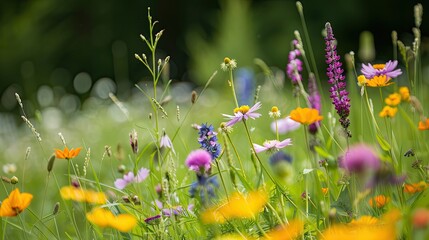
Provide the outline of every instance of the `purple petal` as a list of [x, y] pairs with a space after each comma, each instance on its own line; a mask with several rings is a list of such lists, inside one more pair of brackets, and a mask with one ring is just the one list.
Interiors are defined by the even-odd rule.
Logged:
[[136, 176], [134, 181], [139, 183], [140, 182], [144, 181], [149, 175], [149, 170], [145, 168], [141, 168], [138, 172], [137, 176]]
[[283, 148], [287, 146], [291, 145], [292, 141], [289, 137], [288, 139], [282, 140], [284, 141], [279, 142], [276, 144], [276, 148], [281, 149], [279, 148]]
[[364, 76], [368, 79], [372, 79], [376, 74], [377, 72], [371, 64], [365, 65], [366, 64], [362, 64], [362, 68], [361, 71]]
[[125, 188], [128, 184], [129, 182], [126, 181], [122, 179], [117, 179], [114, 183], [115, 187], [121, 190]]
[[254, 148], [256, 153], [259, 153], [264, 151], [268, 149], [269, 148], [267, 148], [264, 146], [259, 145], [257, 144], [253, 144]]
[[128, 172], [128, 173], [124, 175], [123, 180], [127, 182], [128, 183], [133, 182], [134, 180], [134, 175], [132, 171]]

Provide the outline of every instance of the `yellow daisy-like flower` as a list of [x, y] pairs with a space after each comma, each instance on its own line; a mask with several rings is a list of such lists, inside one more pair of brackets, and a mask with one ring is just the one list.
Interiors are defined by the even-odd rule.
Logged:
[[56, 158], [63, 159], [67, 159], [67, 160], [71, 159], [75, 157], [80, 153], [81, 149], [81, 147], [74, 149], [73, 148], [69, 150], [66, 146], [64, 149], [65, 150], [55, 149], [55, 154]]
[[102, 192], [97, 192], [76, 187], [72, 186], [65, 186], [60, 189], [60, 194], [63, 199], [67, 200], [71, 200], [79, 202], [86, 202], [96, 204], [105, 204], [107, 199], [105, 194]]
[[309, 125], [316, 122], [321, 121], [323, 118], [324, 117], [319, 115], [319, 111], [317, 109], [307, 108], [301, 108], [299, 107], [294, 110], [292, 110], [290, 114], [290, 118], [295, 121], [305, 125]]
[[238, 218], [243, 219], [251, 219], [255, 217], [255, 215], [262, 211], [264, 207], [268, 200], [268, 196], [266, 192], [262, 191], [253, 191], [246, 196], [241, 193], [235, 193], [230, 196], [228, 201], [223, 202], [220, 204], [212, 207], [208, 209], [202, 213], [201, 218], [204, 223], [222, 223], [226, 222], [226, 220]]
[[410, 99], [410, 95], [409, 88], [405, 86], [401, 87], [399, 89], [399, 94], [401, 95], [401, 99], [404, 101], [409, 101]]
[[396, 114], [398, 110], [396, 107], [385, 106], [379, 114], [380, 117], [388, 117], [393, 118]]
[[390, 94], [385, 100], [385, 103], [390, 106], [394, 107], [400, 104], [401, 100], [401, 95], [398, 93], [392, 93], [394, 94]]
[[385, 196], [386, 195], [379, 195], [372, 198], [368, 201], [371, 207], [376, 208], [381, 208], [385, 206], [389, 201], [390, 203], [390, 198]]
[[106, 209], [101, 208], [97, 208], [86, 214], [86, 218], [93, 224], [103, 228], [110, 227], [118, 230], [122, 232], [128, 232], [132, 230], [137, 224], [137, 219], [133, 215], [129, 214], [120, 214], [115, 216], [112, 212]]
[[293, 220], [289, 222], [289, 223], [272, 230], [271, 231], [267, 233], [267, 237], [263, 239], [272, 240], [290, 240], [297, 239], [303, 234], [304, 230], [304, 224], [302, 221], [298, 220]]
[[16, 216], [29, 206], [33, 197], [33, 195], [28, 193], [20, 193], [19, 189], [17, 188], [10, 193], [9, 197], [2, 201], [0, 209], [0, 217], [11, 217]]
[[371, 79], [367, 79], [364, 75], [359, 75], [358, 78], [358, 83], [360, 86], [375, 87], [384, 87], [393, 84], [393, 82], [390, 82], [391, 78], [386, 77], [385, 75], [375, 76]]

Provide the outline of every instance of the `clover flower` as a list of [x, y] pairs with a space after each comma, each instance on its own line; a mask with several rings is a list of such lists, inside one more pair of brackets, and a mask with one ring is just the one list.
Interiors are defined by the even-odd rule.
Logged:
[[219, 157], [221, 151], [221, 147], [219, 143], [218, 144], [217, 134], [214, 130], [214, 127], [211, 125], [203, 124], [200, 126], [198, 126], [199, 134], [198, 142], [200, 143], [201, 147], [211, 154], [212, 158], [213, 159], [217, 159], [215, 158]]
[[287, 146], [291, 145], [292, 142], [290, 138], [281, 141], [275, 140], [268, 140], [264, 142], [262, 146], [254, 143], [253, 145], [257, 154], [258, 153], [265, 151], [273, 151], [281, 149]]
[[124, 175], [123, 178], [116, 179], [116, 180], [114, 183], [115, 187], [119, 189], [124, 189], [128, 184], [133, 183], [139, 183], [145, 180], [149, 175], [149, 169], [143, 168], [142, 168], [138, 171], [137, 176], [134, 176], [134, 173], [131, 171]]
[[102, 228], [110, 227], [122, 232], [128, 232], [132, 230], [137, 224], [137, 218], [130, 214], [121, 214], [115, 215], [110, 211], [106, 209], [102, 208], [95, 208], [90, 212], [86, 214], [87, 220], [93, 224], [98, 226]]
[[198, 173], [203, 173], [203, 174], [208, 171], [211, 167], [212, 156], [207, 151], [202, 149], [197, 149], [199, 150], [192, 151], [188, 156], [185, 163], [189, 169]]
[[291, 119], [290, 116], [288, 116], [286, 117], [281, 119], [277, 119], [271, 123], [271, 130], [274, 132], [276, 132], [276, 123], [277, 125], [277, 130], [279, 134], [285, 134], [289, 132], [293, 131], [299, 128], [301, 125], [300, 123]]
[[376, 76], [386, 76], [387, 79], [394, 78], [395, 78], [402, 74], [402, 73], [401, 69], [394, 69], [398, 66], [398, 62], [397, 60], [391, 61], [391, 60], [384, 64], [373, 64], [375, 65], [367, 64], [369, 65], [362, 64], [362, 68], [361, 71], [365, 78], [370, 79], [374, 78]]
[[261, 103], [257, 102], [255, 105], [250, 108], [248, 105], [243, 105], [238, 108], [234, 108], [234, 115], [232, 116], [233, 115], [221, 114], [226, 117], [231, 120], [227, 122], [225, 126], [228, 127], [228, 126], [232, 126], [238, 122], [246, 120], [250, 118], [253, 119], [258, 118], [262, 115], [260, 113], [256, 113], [257, 110], [261, 108]]
[[327, 72], [326, 72], [329, 79], [328, 83], [333, 84], [329, 91], [331, 92], [330, 97], [335, 108], [337, 113], [340, 117], [339, 121], [345, 131], [350, 138], [351, 134], [348, 128], [350, 124], [350, 121], [348, 117], [350, 112], [350, 100], [348, 96], [348, 92], [346, 89], [346, 85], [345, 78], [343, 74], [344, 71], [342, 67], [342, 63], [340, 61], [340, 57], [337, 53], [336, 48], [336, 40], [333, 33], [332, 28], [329, 22], [325, 26], [327, 35], [325, 36], [326, 46], [325, 50], [326, 52], [326, 62], [328, 65]]
[[32, 201], [33, 195], [29, 193], [20, 193], [19, 189], [17, 188], [10, 193], [8, 197], [1, 202], [0, 211], [0, 217], [11, 217], [16, 216], [28, 207]]

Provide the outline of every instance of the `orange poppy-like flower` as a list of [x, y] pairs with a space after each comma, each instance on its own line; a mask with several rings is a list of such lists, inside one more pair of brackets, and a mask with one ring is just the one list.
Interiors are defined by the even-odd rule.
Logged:
[[97, 204], [105, 204], [107, 199], [105, 194], [102, 192], [97, 192], [89, 190], [86, 190], [78, 187], [70, 186], [65, 186], [60, 189], [60, 194], [63, 199], [67, 200], [71, 200], [81, 202], [85, 202]]
[[385, 196], [386, 195], [378, 195], [368, 200], [370, 206], [374, 208], [381, 208], [385, 206], [389, 201], [390, 203], [390, 198]]
[[74, 149], [73, 148], [69, 150], [66, 146], [64, 149], [65, 150], [55, 149], [55, 154], [56, 158], [63, 159], [67, 159], [67, 160], [71, 159], [75, 157], [80, 153], [81, 149], [81, 147]]
[[290, 112], [290, 118], [295, 121], [305, 125], [308, 125], [319, 121], [323, 119], [323, 118], [324, 117], [319, 115], [319, 111], [317, 109], [309, 108], [302, 108], [298, 107]]
[[29, 206], [33, 197], [33, 195], [28, 193], [20, 193], [19, 189], [17, 188], [10, 193], [9, 197], [4, 200], [1, 204], [0, 211], [0, 217], [10, 217], [18, 215], [20, 213]]
[[396, 114], [398, 110], [396, 107], [385, 106], [379, 114], [380, 117], [388, 117], [393, 118]]
[[223, 202], [220, 204], [212, 207], [203, 212], [201, 216], [203, 223], [223, 223], [227, 220], [236, 218], [245, 219], [249, 219], [254, 218], [256, 214], [262, 211], [264, 207], [268, 200], [268, 196], [266, 192], [262, 191], [253, 191], [246, 196], [241, 193], [235, 193], [230, 196], [228, 201]]
[[263, 238], [265, 239], [274, 240], [289, 240], [297, 239], [303, 234], [304, 230], [304, 223], [300, 220], [293, 220], [289, 222], [289, 223], [276, 228], [267, 233], [267, 238]]
[[122, 232], [128, 232], [132, 230], [137, 224], [137, 219], [133, 215], [129, 214], [123, 214], [115, 215], [110, 211], [106, 209], [102, 208], [95, 208], [90, 212], [86, 214], [86, 217], [91, 223], [103, 228], [110, 227], [118, 230]]
[[419, 121], [418, 129], [422, 131], [425, 130], [429, 130], [429, 118], [427, 118], [423, 121]]
[[429, 184], [423, 181], [419, 181], [421, 182], [410, 184], [404, 184], [404, 192], [407, 193], [413, 194], [419, 192], [421, 192], [428, 188]]
[[392, 93], [394, 94], [390, 94], [386, 99], [385, 97], [385, 103], [388, 105], [393, 107], [399, 105], [401, 101], [401, 95], [398, 93]]
[[409, 88], [405, 86], [401, 87], [399, 89], [399, 94], [401, 95], [401, 99], [404, 101], [409, 101], [410, 99], [410, 95]]
[[358, 78], [358, 85], [363, 86], [363, 85], [369, 87], [384, 87], [393, 84], [393, 82], [390, 82], [391, 78], [386, 77], [386, 75], [375, 76], [371, 79], [367, 79], [364, 75], [359, 75]]

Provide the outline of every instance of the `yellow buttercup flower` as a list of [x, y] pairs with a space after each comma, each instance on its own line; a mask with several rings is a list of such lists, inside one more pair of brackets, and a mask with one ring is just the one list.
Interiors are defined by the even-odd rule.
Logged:
[[317, 109], [307, 108], [301, 108], [299, 107], [294, 110], [291, 111], [290, 116], [291, 119], [302, 124], [307, 125], [317, 122], [323, 119], [323, 118], [324, 117], [319, 115], [319, 111]]
[[97, 204], [105, 204], [107, 199], [104, 193], [102, 192], [97, 192], [89, 190], [86, 190], [78, 187], [70, 186], [65, 186], [60, 189], [60, 193], [62, 198], [66, 200], [71, 200], [81, 202], [85, 202]]
[[86, 218], [93, 224], [103, 228], [110, 227], [118, 230], [122, 232], [128, 232], [132, 230], [137, 224], [137, 219], [133, 215], [129, 214], [123, 214], [115, 215], [110, 211], [106, 209], [102, 208], [97, 208], [86, 214]]
[[201, 216], [203, 223], [223, 223], [227, 220], [236, 218], [247, 219], [251, 219], [255, 217], [255, 215], [262, 211], [264, 207], [268, 200], [268, 196], [266, 192], [262, 191], [252, 191], [247, 196], [240, 193], [234, 193], [229, 197], [229, 201], [225, 201], [218, 205], [212, 207], [203, 212]]
[[396, 107], [385, 106], [379, 114], [380, 117], [388, 117], [393, 118], [396, 114], [398, 110]]
[[399, 94], [401, 95], [401, 99], [404, 101], [409, 101], [410, 99], [410, 95], [409, 88], [405, 86], [401, 87], [399, 89]]
[[74, 149], [73, 148], [69, 150], [66, 146], [64, 149], [65, 150], [55, 149], [55, 154], [56, 158], [63, 159], [67, 159], [67, 160], [71, 159], [75, 157], [80, 153], [81, 149], [81, 147]]
[[20, 193], [19, 189], [17, 188], [11, 192], [9, 196], [9, 197], [2, 201], [0, 209], [0, 217], [10, 217], [18, 215], [20, 213], [29, 206], [33, 197], [33, 195], [28, 193]]
[[400, 104], [401, 100], [401, 95], [398, 93], [392, 93], [394, 94], [390, 94], [385, 100], [385, 103], [390, 106], [394, 107]]

